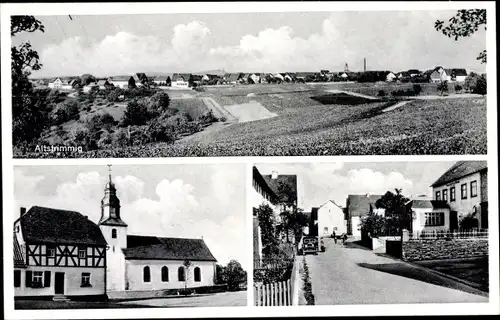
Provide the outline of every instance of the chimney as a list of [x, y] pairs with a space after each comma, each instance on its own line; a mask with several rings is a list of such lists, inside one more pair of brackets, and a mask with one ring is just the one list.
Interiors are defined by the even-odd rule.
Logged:
[[21, 207], [20, 210], [20, 216], [23, 216], [26, 212], [26, 208], [25, 207]]
[[276, 171], [272, 171], [271, 178], [273, 179], [277, 179], [278, 177], [278, 172]]

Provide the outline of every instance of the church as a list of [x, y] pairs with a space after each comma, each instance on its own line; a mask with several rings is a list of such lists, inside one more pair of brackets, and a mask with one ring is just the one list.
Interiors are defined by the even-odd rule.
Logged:
[[101, 216], [97, 224], [78, 212], [35, 206], [28, 211], [21, 209], [21, 216], [14, 222], [14, 282], [16, 298], [23, 297], [53, 297], [58, 299], [73, 298], [84, 296], [102, 296], [114, 291], [134, 291], [176, 289], [214, 286], [216, 260], [203, 239], [192, 239], [134, 235], [128, 234], [128, 226], [121, 216], [121, 207], [116, 188], [110, 172], [101, 203]]

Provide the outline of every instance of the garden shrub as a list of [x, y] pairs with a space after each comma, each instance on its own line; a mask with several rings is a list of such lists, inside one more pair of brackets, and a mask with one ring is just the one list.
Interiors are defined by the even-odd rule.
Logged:
[[312, 285], [311, 281], [308, 267], [304, 256], [302, 266], [302, 272], [303, 288], [304, 295], [306, 302], [307, 305], [315, 305], [315, 297], [312, 291]]
[[460, 84], [456, 84], [454, 88], [456, 92], [462, 91], [463, 89], [463, 88]]
[[376, 95], [379, 97], [385, 97], [386, 96], [386, 92], [383, 90], [379, 90], [378, 94]]

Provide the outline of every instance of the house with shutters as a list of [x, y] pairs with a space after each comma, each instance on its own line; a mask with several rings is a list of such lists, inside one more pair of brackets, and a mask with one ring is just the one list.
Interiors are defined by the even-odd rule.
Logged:
[[460, 161], [455, 164], [435, 181], [431, 186], [433, 190], [433, 200], [445, 202], [449, 207], [449, 220], [444, 216], [444, 224], [451, 230], [456, 230], [460, 228], [461, 222], [466, 216], [476, 222], [474, 228], [481, 229], [488, 229], [488, 184], [487, 161]]
[[32, 206], [27, 212], [25, 208], [20, 209], [20, 216], [14, 223], [14, 292], [15, 298], [50, 298], [59, 299], [83, 297], [97, 299], [106, 298], [106, 241], [98, 226], [79, 212], [36, 206]]
[[[217, 261], [203, 239], [164, 237], [153, 235], [128, 235], [128, 224], [122, 219], [120, 201], [117, 195], [117, 190], [110, 174], [101, 203], [101, 216], [97, 224], [78, 212], [34, 206], [28, 212], [21, 208], [21, 216], [14, 224], [14, 274], [15, 296], [32, 298], [47, 297], [57, 299], [73, 299], [90, 296], [100, 298], [113, 291], [136, 291], [172, 289], [181, 290], [186, 286], [193, 288], [213, 286]], [[190, 262], [189, 269], [184, 266], [185, 260]]]

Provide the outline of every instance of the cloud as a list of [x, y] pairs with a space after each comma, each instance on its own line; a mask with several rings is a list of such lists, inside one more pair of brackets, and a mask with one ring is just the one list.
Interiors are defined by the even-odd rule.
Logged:
[[472, 36], [455, 41], [434, 30], [434, 20], [439, 19], [447, 20], [456, 12], [450, 11], [412, 11], [408, 12], [336, 12], [322, 21], [319, 28], [308, 35], [298, 36], [292, 19], [289, 24], [273, 28], [264, 27], [259, 31], [242, 34], [237, 42], [229, 45], [220, 43], [225, 34], [213, 33], [203, 21], [195, 20], [173, 27], [170, 34], [152, 35], [156, 30], [150, 31], [150, 35], [141, 35], [123, 31], [106, 35], [102, 40], [89, 45], [80, 37], [70, 37], [60, 43], [50, 45], [41, 51], [41, 60], [44, 66], [40, 74], [60, 75], [63, 71], [68, 74], [92, 73], [98, 75], [128, 74], [141, 71], [190, 72], [224, 67], [228, 71], [307, 71], [325, 69], [342, 70], [346, 62], [353, 70], [363, 70], [363, 58], [367, 58], [368, 68], [374, 70], [421, 68], [429, 68], [439, 65], [477, 69], [485, 68], [476, 61], [477, 54], [485, 48], [485, 33], [482, 29]]
[[[245, 195], [242, 181], [238, 182], [239, 175], [230, 168], [229, 174], [221, 174], [225, 170], [218, 169], [212, 179], [213, 187], [209, 188], [211, 196], [196, 198], [196, 187], [180, 179], [169, 180], [163, 179], [157, 183], [153, 193], [149, 195], [145, 193], [146, 182], [133, 175], [113, 177], [121, 205], [121, 217], [129, 226], [129, 234], [153, 235], [168, 237], [204, 238], [210, 249], [220, 263], [226, 263], [231, 259], [237, 259], [249, 269], [250, 265], [244, 247], [247, 239], [245, 225], [245, 212], [233, 204], [231, 197], [238, 199]], [[35, 205], [78, 211], [87, 216], [96, 223], [100, 217], [100, 202], [104, 195], [104, 186], [108, 179], [107, 175], [101, 175], [95, 171], [81, 172], [71, 181], [59, 182], [55, 187], [55, 192], [49, 195], [41, 193], [41, 182], [45, 179], [42, 175], [32, 176], [17, 168], [15, 172], [16, 190], [15, 195], [16, 207], [20, 206], [29, 207]]]

